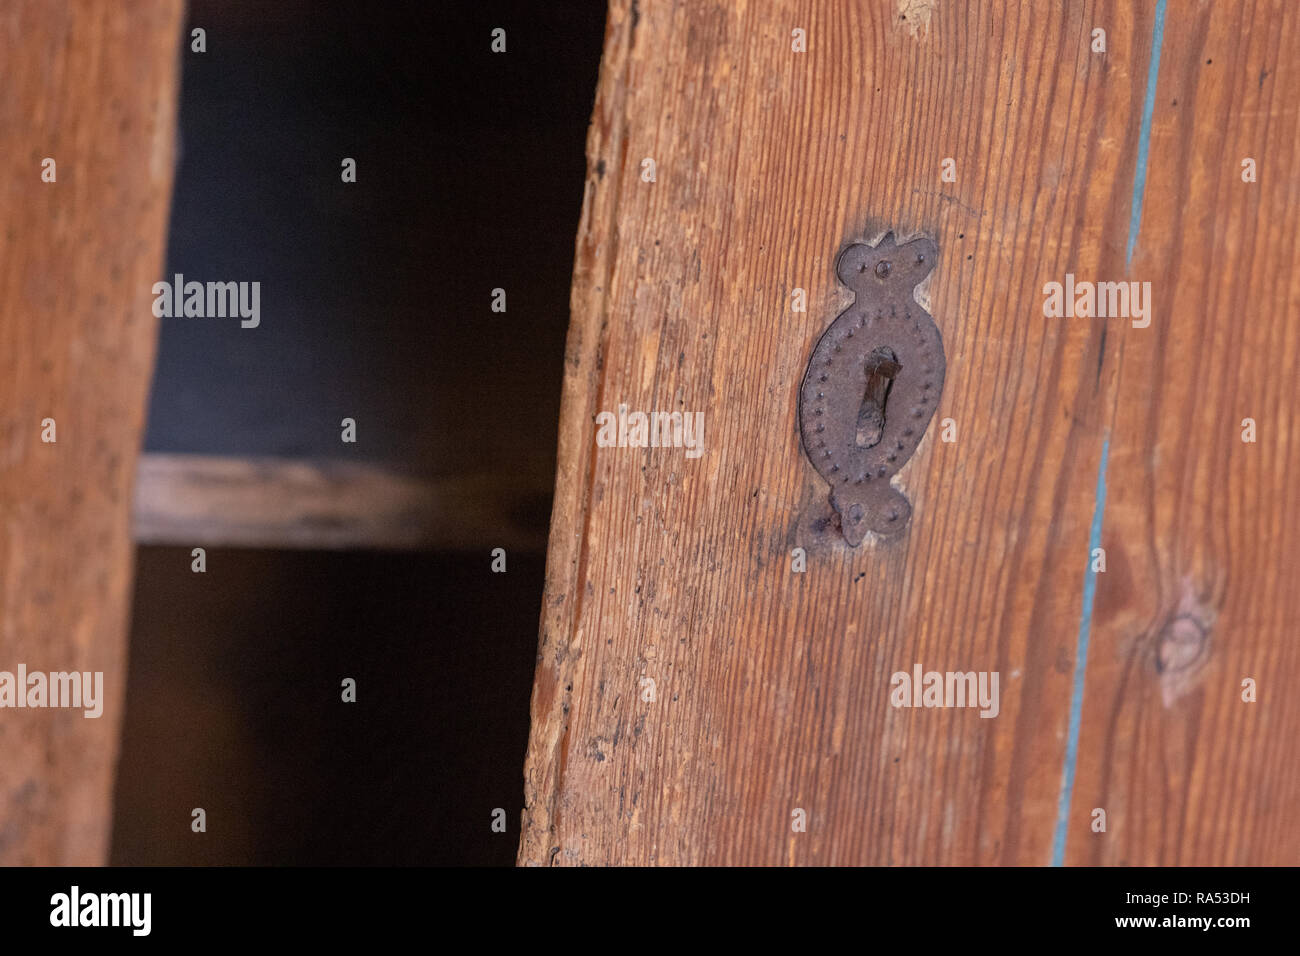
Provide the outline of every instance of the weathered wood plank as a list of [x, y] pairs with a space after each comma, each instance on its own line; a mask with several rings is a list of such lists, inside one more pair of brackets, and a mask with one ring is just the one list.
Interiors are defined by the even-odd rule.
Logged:
[[[0, 99], [1, 217], [0, 244], [0, 670], [104, 672], [104, 716], [88, 720], [80, 709], [6, 709], [0, 712], [0, 864], [99, 864], [107, 861], [112, 786], [125, 683], [125, 630], [131, 571], [130, 490], [155, 342], [151, 286], [161, 273], [171, 180], [181, 4], [175, 0], [134, 0], [122, 3], [15, 0], [0, 10], [0, 57], [6, 81]], [[55, 159], [56, 182], [42, 182], [42, 160]], [[42, 442], [43, 419], [55, 419], [55, 443]]]
[[331, 460], [298, 460], [153, 453], [142, 456], [137, 479], [133, 530], [136, 541], [143, 544], [218, 547], [426, 550], [484, 550], [495, 547], [539, 551], [545, 543], [528, 518], [548, 496], [548, 489], [536, 487], [526, 474], [457, 475], [436, 479], [414, 477], [377, 464]]
[[[1121, 319], [1047, 319], [1042, 311], [1046, 281], [1129, 279], [1125, 262], [1156, 6], [847, 3], [720, 6], [614, 2], [588, 147], [589, 176], [577, 248], [554, 510], [529, 749], [520, 863], [1049, 863], [1057, 834], [1080, 633], [1088, 630], [1083, 593], [1099, 469], [1108, 437], [1115, 464], [1146, 453], [1115, 414], [1126, 371], [1119, 344], [1152, 333]], [[849, 300], [832, 267], [846, 241], [875, 238], [888, 228], [935, 237], [940, 261], [921, 296], [944, 334], [949, 374], [934, 426], [898, 480], [916, 509], [902, 538], [853, 550], [814, 529], [827, 491], [801, 452], [796, 421], [797, 392], [811, 346]], [[594, 417], [625, 402], [631, 409], [703, 410], [707, 424], [704, 457], [687, 460], [680, 450], [596, 447]], [[999, 672], [1000, 715], [983, 721], [973, 710], [892, 708], [889, 678], [919, 662], [926, 670]], [[1073, 829], [1099, 767], [1097, 744], [1084, 734]], [[1190, 50], [1171, 46], [1165, 70], [1186, 70]], [[809, 548], [808, 572], [791, 573], [790, 548]], [[1266, 851], [1219, 842], [1223, 860]], [[937, 441], [941, 418], [954, 419], [957, 442]], [[791, 312], [793, 288], [808, 290], [808, 313]], [[1107, 52], [1090, 51], [1093, 27], [1107, 29]], [[807, 53], [791, 51], [792, 29], [807, 30]], [[1118, 616], [1115, 593], [1097, 598], [1108, 620]], [[957, 182], [940, 182], [941, 161], [955, 159]], [[807, 811], [807, 833], [791, 832], [794, 810]], [[1088, 673], [1089, 701], [1110, 693]], [[655, 182], [641, 178], [645, 158], [656, 162]], [[643, 677], [655, 680], [655, 700], [643, 700]], [[1254, 17], [1268, 23], [1277, 9], [1263, 4]], [[1169, 211], [1157, 202], [1142, 227]]]
[[[1080, 750], [1079, 792], [1071, 818], [1068, 861], [1112, 865], [1293, 865], [1300, 857], [1300, 769], [1293, 757], [1300, 716], [1292, 690], [1300, 676], [1300, 591], [1300, 500], [1294, 491], [1300, 460], [1295, 411], [1300, 371], [1300, 175], [1294, 161], [1300, 154], [1300, 10], [1293, 3], [1170, 4], [1165, 29], [1140, 238], [1130, 275], [1152, 282], [1155, 311], [1151, 328], [1123, 330], [1110, 360], [1121, 382], [1114, 414], [1104, 530], [1109, 569], [1098, 577], [1093, 652], [1089, 655]], [[1093, 807], [1107, 810], [1107, 833], [1094, 835], [1088, 824]], [[1258, 182], [1243, 182], [1242, 159], [1256, 160]], [[1242, 701], [1244, 678], [1257, 682], [1257, 702]], [[1242, 442], [1244, 418], [1254, 419], [1258, 441]], [[1123, 263], [1118, 254], [1108, 273], [1118, 275]]]

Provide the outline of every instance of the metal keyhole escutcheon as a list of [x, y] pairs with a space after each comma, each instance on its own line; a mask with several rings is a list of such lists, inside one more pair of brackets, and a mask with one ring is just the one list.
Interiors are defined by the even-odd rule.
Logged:
[[856, 548], [870, 531], [880, 535], [894, 535], [905, 527], [911, 515], [911, 502], [889, 482], [914, 453], [937, 407], [947, 369], [942, 340], [932, 316], [914, 300], [915, 288], [934, 268], [938, 251], [935, 241], [922, 236], [898, 245], [891, 231], [874, 246], [855, 242], [842, 251], [836, 264], [838, 278], [856, 294], [853, 303], [830, 324], [812, 351], [799, 396], [799, 419], [803, 448], [817, 471], [830, 484], [830, 499], [847, 543]]

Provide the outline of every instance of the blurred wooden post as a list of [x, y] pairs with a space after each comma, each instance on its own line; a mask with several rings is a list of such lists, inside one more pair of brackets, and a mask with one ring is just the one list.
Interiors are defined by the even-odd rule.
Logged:
[[[1154, 0], [1132, 5], [965, 3], [901, 0], [742, 4], [613, 0], [588, 147], [588, 179], [577, 245], [555, 497], [527, 760], [520, 864], [1286, 864], [1300, 854], [1300, 769], [1289, 753], [1300, 727], [1291, 689], [1300, 675], [1300, 542], [1300, 439], [1295, 404], [1300, 314], [1300, 182], [1296, 4], [1170, 4], [1162, 24]], [[888, 228], [935, 238], [939, 261], [924, 290], [946, 346], [948, 377], [931, 430], [897, 479], [916, 509], [904, 535], [856, 549], [809, 531], [828, 494], [800, 448], [795, 402], [811, 346], [850, 300], [832, 266], [846, 241], [875, 239]], [[597, 447], [595, 416], [619, 408], [704, 412], [705, 455], [689, 460], [681, 449]], [[1001, 709], [989, 720], [970, 709], [902, 709], [891, 705], [891, 674], [998, 671]], [[1150, 322], [1044, 316], [1044, 284], [1089, 281], [1151, 283]], [[1246, 417], [1259, 420], [1258, 444], [1240, 440]], [[1107, 833], [1092, 831], [1093, 808], [1108, 810]], [[1258, 182], [1242, 181], [1243, 157], [1258, 162]], [[806, 572], [791, 568], [794, 547], [808, 548]], [[1097, 571], [1093, 519], [1109, 564]], [[1241, 700], [1246, 677], [1261, 687], [1255, 703]], [[1157, 85], [1147, 81], [1162, 34]]]
[[[4, 87], [0, 94], [0, 475], [0, 670], [104, 672], [103, 716], [88, 719], [80, 709], [0, 709], [0, 864], [99, 864], [107, 862], [112, 788], [124, 698], [126, 635], [132, 556], [129, 517], [157, 329], [150, 286], [161, 278], [172, 176], [181, 1], [155, 0], [103, 3], [90, 0], [11, 0], [0, 13], [0, 63], [4, 63]], [[45, 158], [54, 159], [53, 182], [42, 181]], [[53, 419], [55, 442], [43, 442], [45, 419]]]

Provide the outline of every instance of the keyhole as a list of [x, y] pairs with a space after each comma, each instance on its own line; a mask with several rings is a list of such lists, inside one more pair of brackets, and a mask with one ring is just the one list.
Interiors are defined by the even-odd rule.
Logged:
[[888, 398], [894, 380], [901, 368], [893, 351], [885, 346], [876, 349], [868, 356], [865, 367], [866, 379], [863, 398], [857, 419], [856, 446], [868, 449], [878, 444], [883, 436]]

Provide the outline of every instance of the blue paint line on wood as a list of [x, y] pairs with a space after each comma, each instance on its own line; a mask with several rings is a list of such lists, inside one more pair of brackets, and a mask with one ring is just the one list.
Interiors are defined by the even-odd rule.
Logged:
[[1130, 225], [1126, 256], [1126, 270], [1131, 263], [1140, 227], [1147, 173], [1150, 135], [1161, 53], [1166, 0], [1158, 0], [1155, 12], [1151, 52], [1141, 124], [1132, 200]]
[[1100, 544], [1106, 494], [1106, 475], [1108, 462], [1109, 438], [1104, 440], [1095, 494], [1080, 621], [1077, 639], [1066, 751], [1053, 845], [1052, 866], [1064, 865], [1068, 822], [1076, 772], [1086, 669], [1096, 585], [1096, 573], [1093, 569], [1093, 554]]

